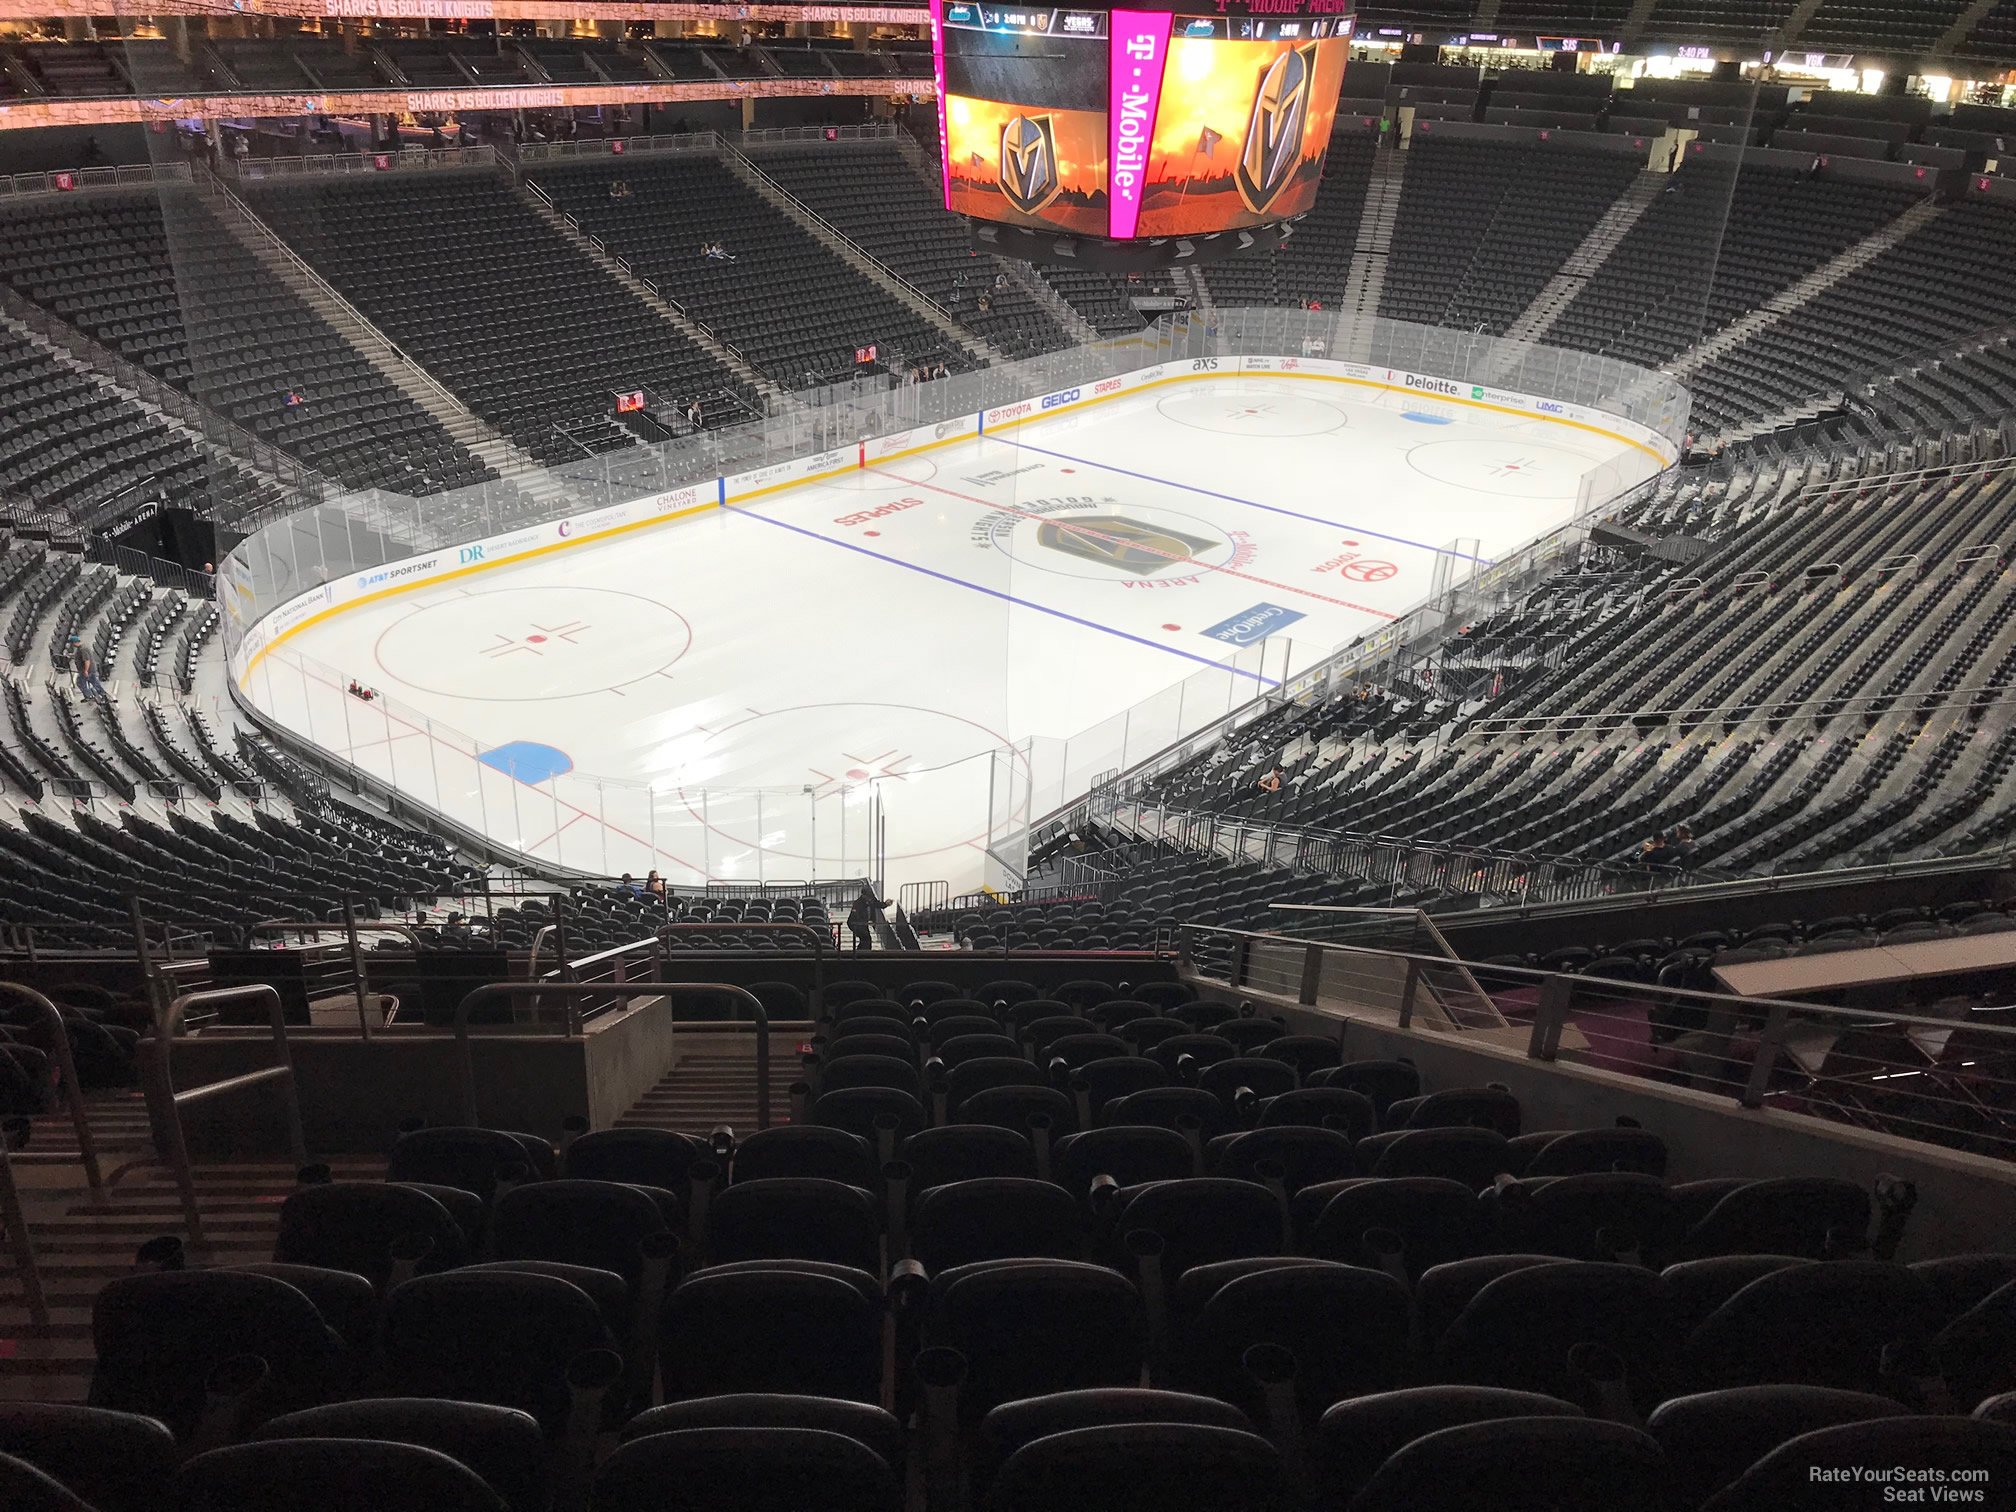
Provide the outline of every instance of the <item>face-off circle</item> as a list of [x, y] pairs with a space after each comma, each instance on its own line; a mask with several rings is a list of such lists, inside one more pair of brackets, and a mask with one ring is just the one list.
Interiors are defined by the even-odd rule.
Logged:
[[[975, 816], [987, 813], [991, 768], [985, 754], [1011, 745], [997, 730], [963, 717], [913, 705], [850, 702], [804, 705], [759, 712], [697, 732], [673, 778], [687, 814], [721, 841], [800, 861], [813, 852], [815, 809], [820, 862], [840, 858], [839, 804], [859, 854], [864, 838], [871, 787], [879, 787], [888, 805], [903, 810], [904, 859], [986, 841], [974, 828]], [[1022, 769], [1027, 760], [1019, 751], [1010, 758]], [[754, 788], [764, 788], [760, 810]]]
[[1164, 418], [1189, 428], [1228, 435], [1256, 438], [1288, 438], [1324, 434], [1345, 429], [1350, 421], [1345, 411], [1325, 401], [1279, 391], [1272, 386], [1250, 392], [1187, 392], [1165, 396], [1157, 402], [1157, 410]]
[[1583, 475], [1600, 465], [1598, 459], [1571, 449], [1521, 438], [1488, 437], [1471, 440], [1429, 442], [1411, 448], [1406, 455], [1409, 467], [1433, 481], [1479, 493], [1508, 498], [1543, 500], [1575, 497]]
[[384, 677], [411, 690], [457, 699], [535, 703], [606, 692], [668, 669], [686, 654], [692, 639], [689, 623], [678, 612], [650, 597], [610, 589], [558, 585], [516, 587], [448, 596], [404, 614], [380, 634], [374, 656]]

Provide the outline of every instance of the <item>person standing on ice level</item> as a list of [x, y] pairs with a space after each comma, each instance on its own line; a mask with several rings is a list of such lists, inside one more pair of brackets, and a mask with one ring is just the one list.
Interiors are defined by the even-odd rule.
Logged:
[[877, 899], [871, 883], [864, 883], [848, 914], [847, 923], [854, 940], [854, 947], [858, 952], [872, 949], [872, 928], [881, 911], [889, 906], [888, 901]]

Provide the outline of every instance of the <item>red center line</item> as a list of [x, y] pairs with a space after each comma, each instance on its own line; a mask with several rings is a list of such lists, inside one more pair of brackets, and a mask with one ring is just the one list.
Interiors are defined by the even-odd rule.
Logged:
[[1198, 561], [1194, 557], [1158, 552], [1135, 541], [1072, 525], [1068, 519], [1057, 519], [1024, 511], [1012, 505], [968, 495], [930, 483], [916, 483], [876, 468], [863, 469], [901, 483], [905, 486], [927, 489], [980, 506], [992, 512], [1003, 512], [1040, 523], [1057, 523], [1067, 525], [1081, 535], [1128, 545], [1173, 563], [1188, 565], [1202, 572], [1216, 572], [1286, 593], [1299, 595], [1391, 621], [1398, 617], [1394, 613], [1261, 577], [1231, 568]]

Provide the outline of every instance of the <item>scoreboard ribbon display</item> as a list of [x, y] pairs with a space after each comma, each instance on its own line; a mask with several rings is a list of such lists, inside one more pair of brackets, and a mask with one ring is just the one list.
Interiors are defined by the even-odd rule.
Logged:
[[934, 59], [940, 90], [945, 206], [975, 219], [1122, 241], [1223, 231], [1280, 221], [1309, 210], [1321, 178], [1351, 37], [1353, 0], [1184, 0], [1159, 10], [1006, 7], [969, 0], [932, 0]]

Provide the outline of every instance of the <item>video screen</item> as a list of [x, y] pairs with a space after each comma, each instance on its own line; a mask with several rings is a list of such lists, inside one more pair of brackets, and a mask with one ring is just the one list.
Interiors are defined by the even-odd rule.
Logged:
[[1304, 213], [1315, 202], [1353, 32], [1347, 0], [1277, 0], [1269, 9], [1304, 13], [1248, 16], [1245, 0], [1227, 0], [1213, 16], [1166, 10], [1016, 9], [937, 0], [935, 38], [942, 89], [947, 209], [978, 219], [1119, 239], [1202, 234], [1270, 223]]
[[[1134, 235], [1145, 237], [1204, 233], [1267, 223], [1302, 214], [1313, 206], [1329, 142], [1349, 48], [1348, 37], [1332, 37], [1328, 21], [1264, 22], [1220, 18], [1182, 22], [1171, 41], [1150, 150], [1146, 185]], [[1222, 34], [1263, 28], [1272, 34], [1264, 38]]]
[[942, 42], [944, 137], [947, 209], [975, 218], [1096, 236], [1107, 235], [1107, 14], [1102, 11], [1023, 10], [955, 3], [943, 6]]

